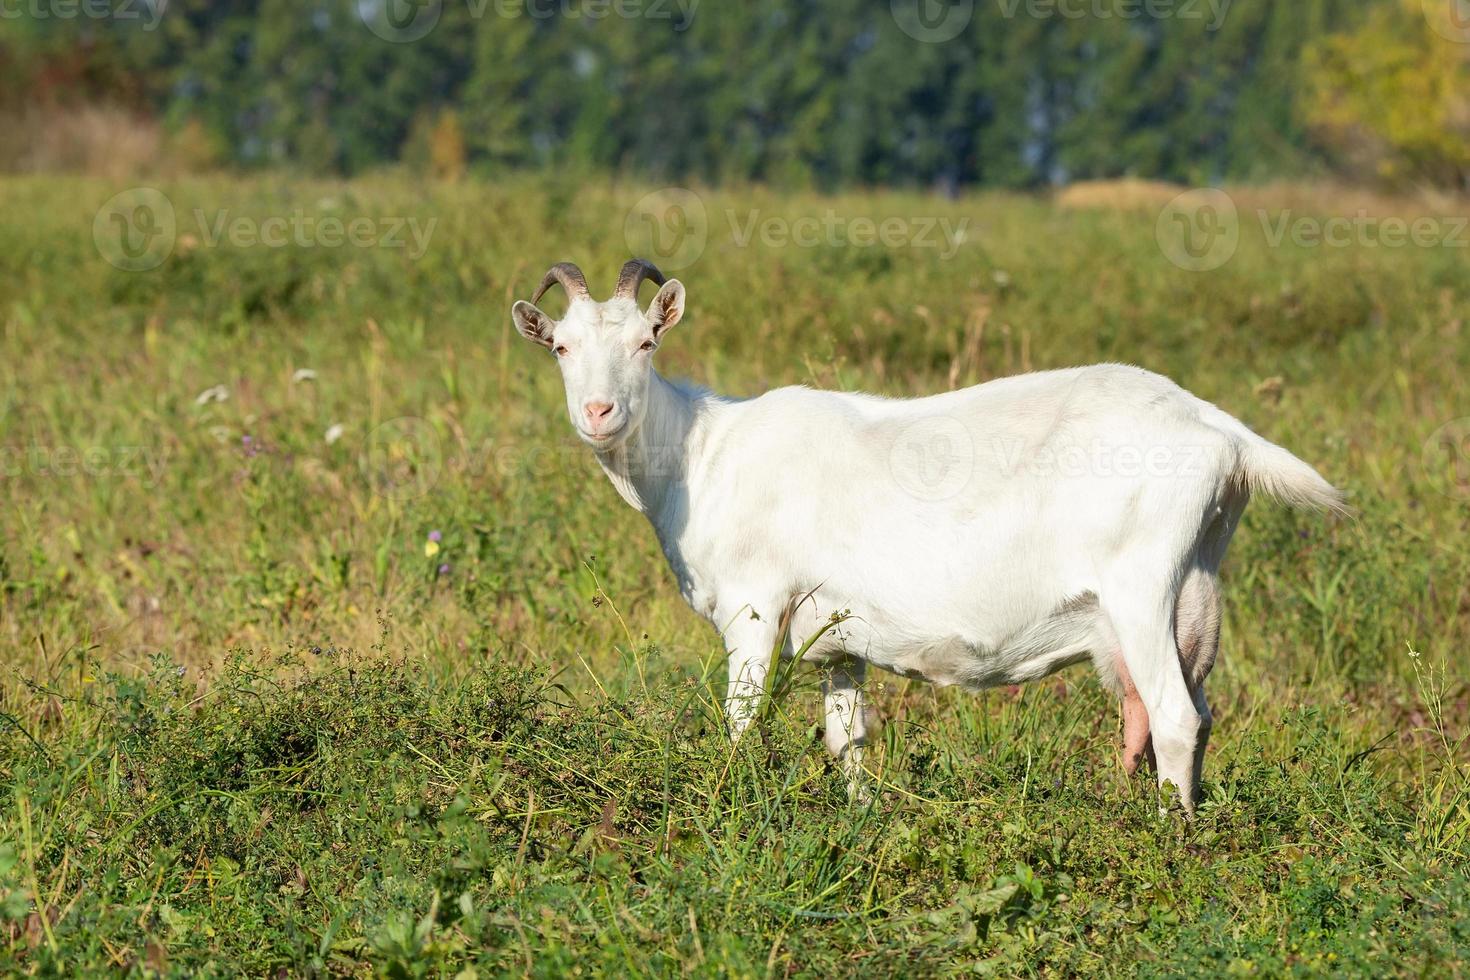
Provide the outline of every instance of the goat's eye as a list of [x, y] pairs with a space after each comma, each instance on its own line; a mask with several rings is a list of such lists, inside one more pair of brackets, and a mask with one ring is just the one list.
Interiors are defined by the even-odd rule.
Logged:
[[652, 340], [645, 340], [640, 346], [639, 350], [643, 352], [650, 352], [656, 349], [656, 343]]
[[566, 346], [562, 345], [557, 345], [554, 349], [554, 354], [559, 357], [564, 357], [570, 353]]

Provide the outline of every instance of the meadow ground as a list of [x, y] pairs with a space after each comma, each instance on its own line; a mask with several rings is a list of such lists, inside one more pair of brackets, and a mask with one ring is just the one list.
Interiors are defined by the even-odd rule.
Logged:
[[[175, 226], [120, 227], [102, 206], [119, 187], [78, 178], [0, 180], [0, 463], [0, 774], [0, 973], [417, 974], [730, 974], [1463, 975], [1470, 950], [1470, 782], [1466, 746], [1470, 387], [1470, 249], [1455, 245], [1454, 209], [1440, 213], [1441, 240], [1392, 245], [1359, 233], [1315, 243], [1299, 222], [1353, 205], [1318, 194], [1310, 214], [1275, 194], [1260, 216], [1242, 195], [1238, 249], [1220, 263], [1218, 209], [1190, 212], [1183, 252], [1156, 209], [1062, 208], [1040, 198], [866, 194], [829, 198], [746, 189], [703, 193], [656, 230], [689, 289], [690, 312], [660, 352], [662, 370], [741, 395], [792, 382], [903, 395], [931, 392], [1030, 369], [1118, 359], [1165, 372], [1309, 460], [1350, 491], [1359, 519], [1334, 521], [1253, 504], [1228, 559], [1226, 628], [1211, 692], [1217, 718], [1198, 821], [1160, 816], [1152, 787], [1122, 774], [1116, 706], [1080, 668], [1024, 689], [965, 694], [878, 675], [869, 686], [886, 721], [868, 758], [877, 790], [868, 805], [851, 804], [817, 737], [817, 675], [796, 671], [756, 735], [731, 750], [720, 725], [718, 637], [683, 606], [651, 535], [570, 438], [557, 372], [544, 353], [512, 336], [507, 310], [555, 259], [580, 261], [601, 293], [644, 230], [634, 205], [648, 189], [604, 180], [433, 186], [387, 177], [338, 184], [262, 177], [162, 184]], [[371, 218], [358, 244], [333, 246], [315, 227], [276, 247], [257, 242], [302, 217]], [[864, 248], [858, 220], [900, 219], [908, 237]], [[158, 240], [172, 248], [156, 269], [144, 265]]]

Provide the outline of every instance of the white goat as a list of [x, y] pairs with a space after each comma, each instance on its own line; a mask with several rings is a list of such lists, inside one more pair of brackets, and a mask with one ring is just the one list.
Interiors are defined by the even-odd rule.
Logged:
[[[802, 638], [820, 635], [804, 656], [832, 668], [825, 689], [825, 740], [857, 786], [867, 731], [860, 687], [866, 664], [940, 684], [976, 688], [1034, 680], [1090, 658], [1103, 683], [1123, 698], [1126, 767], [1131, 774], [1146, 755], [1192, 814], [1211, 717], [1202, 686], [1216, 656], [1220, 624], [1217, 570], [1252, 490], [1296, 506], [1343, 510], [1342, 496], [1310, 466], [1165, 378], [1132, 366], [1106, 365], [1029, 374], [913, 401], [786, 387], [744, 401], [669, 382], [652, 369], [652, 353], [684, 313], [685, 289], [636, 259], [625, 266], [612, 299], [593, 301], [581, 271], [566, 262], [550, 270], [531, 303], [517, 302], [511, 312], [518, 331], [559, 358], [571, 421], [623, 498], [650, 520], [686, 600], [721, 631], [730, 657], [726, 712], [734, 737], [744, 730], [763, 691], [771, 654], [785, 631], [784, 655], [793, 656]], [[567, 314], [557, 322], [533, 305], [558, 281], [570, 294]], [[662, 287], [646, 311], [638, 308], [637, 290], [650, 277]]]

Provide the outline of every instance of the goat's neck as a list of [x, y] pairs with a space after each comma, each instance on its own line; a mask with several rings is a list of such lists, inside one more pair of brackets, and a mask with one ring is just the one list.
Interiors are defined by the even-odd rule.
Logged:
[[702, 415], [702, 403], [707, 396], [688, 393], [654, 372], [650, 383], [647, 412], [641, 426], [620, 447], [605, 453], [597, 452], [597, 458], [617, 491], [629, 505], [644, 514], [658, 528], [661, 516], [671, 501], [674, 489], [684, 480], [691, 445], [696, 442]]

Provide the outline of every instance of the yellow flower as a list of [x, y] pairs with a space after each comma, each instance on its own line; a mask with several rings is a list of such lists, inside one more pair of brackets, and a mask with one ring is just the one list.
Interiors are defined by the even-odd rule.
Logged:
[[440, 546], [438, 542], [431, 539], [425, 541], [424, 550], [424, 554], [426, 558], [433, 558], [440, 552]]

